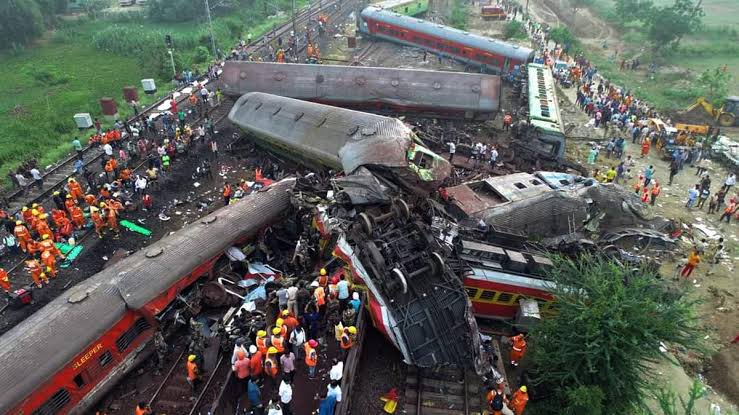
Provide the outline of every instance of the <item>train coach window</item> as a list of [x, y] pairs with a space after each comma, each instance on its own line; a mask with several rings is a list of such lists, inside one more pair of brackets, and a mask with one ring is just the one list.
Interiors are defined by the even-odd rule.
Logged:
[[54, 415], [61, 412], [62, 409], [69, 403], [71, 398], [69, 393], [66, 389], [62, 388], [57, 392], [48, 400], [40, 407], [33, 412], [32, 415]]
[[73, 378], [74, 382], [78, 389], [79, 388], [83, 388], [86, 383], [84, 379], [83, 378], [82, 374], [79, 374]]
[[510, 304], [514, 302], [516, 297], [518, 297], [513, 294], [502, 292], [501, 292], [496, 301], [501, 303]]
[[478, 291], [478, 289], [473, 287], [467, 287], [465, 288], [468, 296], [469, 297], [472, 299], [476, 298]]
[[[487, 290], [483, 290], [479, 297], [480, 301], [492, 301], [495, 297], [497, 293], [498, 292]], [[501, 293], [501, 295], [503, 294], [505, 293]]]
[[140, 317], [134, 324], [134, 325], [121, 335], [116, 341], [116, 346], [119, 352], [126, 350], [135, 339], [139, 335], [143, 332], [151, 327], [147, 321]]
[[106, 352], [102, 354], [99, 358], [99, 363], [101, 367], [104, 367], [108, 365], [112, 360], [112, 355], [110, 351], [106, 351]]

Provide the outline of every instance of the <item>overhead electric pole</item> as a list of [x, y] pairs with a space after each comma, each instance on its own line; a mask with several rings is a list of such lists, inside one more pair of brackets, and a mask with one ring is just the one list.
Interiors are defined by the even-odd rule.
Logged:
[[209, 26], [209, 31], [211, 40], [213, 57], [214, 60], [217, 60], [218, 58], [215, 39], [213, 31], [212, 22], [209, 4], [209, 0], [205, 0], [205, 4], [207, 17]]

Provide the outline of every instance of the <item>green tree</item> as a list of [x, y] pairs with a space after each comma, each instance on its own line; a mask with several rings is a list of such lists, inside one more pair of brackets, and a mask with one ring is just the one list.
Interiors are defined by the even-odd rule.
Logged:
[[506, 25], [504, 29], [504, 38], [508, 39], [515, 38], [519, 39], [523, 39], [527, 38], [527, 34], [522, 23], [519, 21], [509, 21]]
[[569, 30], [566, 26], [558, 26], [549, 31], [549, 39], [564, 46], [566, 52], [571, 53], [571, 49], [575, 49], [579, 48], [579, 41]]
[[42, 34], [44, 29], [44, 22], [42, 14], [38, 4], [33, 0], [2, 0], [0, 3], [0, 49], [19, 48], [33, 40]]
[[647, 16], [651, 15], [653, 4], [651, 0], [615, 0], [614, 4], [614, 8], [619, 20], [622, 24], [632, 21], [639, 20], [644, 20]]
[[733, 79], [732, 74], [727, 71], [724, 67], [718, 67], [713, 69], [708, 69], [703, 72], [698, 79], [698, 83], [707, 90], [708, 99], [716, 105], [720, 105], [721, 101], [725, 99], [728, 93], [730, 85]]
[[676, 48], [683, 37], [695, 32], [701, 25], [702, 18], [705, 14], [701, 5], [703, 0], [697, 0], [697, 4], [692, 0], [676, 0], [672, 6], [653, 7], [646, 20], [647, 34], [655, 49]]
[[[643, 403], [653, 379], [651, 365], [666, 357], [659, 349], [661, 342], [693, 349], [701, 349], [701, 334], [694, 311], [695, 301], [688, 299], [684, 292], [670, 289], [650, 271], [643, 269], [633, 270], [601, 257], [583, 256], [576, 260], [554, 258], [555, 263], [549, 275], [554, 284], [555, 314], [550, 318], [542, 320], [531, 333], [532, 354], [536, 370], [534, 378], [536, 384], [554, 393], [543, 406], [543, 413], [577, 413], [576, 408], [585, 406], [583, 402], [601, 407], [604, 415], [631, 413]], [[582, 401], [582, 387], [591, 388], [591, 402]], [[595, 397], [601, 402], [592, 402]]]
[[[665, 388], [658, 388], [656, 396], [659, 407], [663, 414], [664, 415], [698, 415], [695, 407], [696, 401], [704, 396], [706, 392], [704, 387], [698, 379], [696, 379], [691, 386], [686, 400], [681, 397], [678, 398], [672, 390]], [[676, 403], [679, 399], [680, 404]]]

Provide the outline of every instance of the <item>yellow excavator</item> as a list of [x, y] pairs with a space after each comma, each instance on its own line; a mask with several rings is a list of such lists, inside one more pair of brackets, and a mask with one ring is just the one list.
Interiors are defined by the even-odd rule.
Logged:
[[728, 127], [736, 125], [739, 120], [739, 96], [731, 96], [727, 97], [724, 105], [718, 108], [715, 107], [703, 97], [698, 98], [691, 106], [687, 108], [687, 112], [689, 112], [700, 106], [721, 126]]

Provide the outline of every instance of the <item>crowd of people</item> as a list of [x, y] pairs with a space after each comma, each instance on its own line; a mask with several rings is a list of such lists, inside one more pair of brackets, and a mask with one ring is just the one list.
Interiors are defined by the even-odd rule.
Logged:
[[[304, 371], [308, 383], [318, 379], [319, 360], [331, 354], [335, 355], [331, 362], [328, 383], [321, 393], [316, 409], [319, 415], [333, 415], [336, 404], [342, 400], [341, 381], [344, 375], [344, 362], [357, 341], [356, 323], [362, 304], [359, 292], [352, 292], [352, 286], [341, 270], [330, 276], [325, 269], [320, 269], [317, 276], [310, 282], [303, 280], [282, 285], [270, 293], [270, 297], [277, 305], [274, 323], [254, 330], [244, 312], [235, 318], [232, 326], [240, 333], [250, 333], [235, 340], [232, 350], [229, 344], [223, 347], [225, 352], [230, 354], [232, 368], [240, 391], [238, 399], [246, 398], [254, 414], [289, 415], [293, 413], [293, 397], [300, 393], [306, 393], [295, 382], [295, 373]], [[194, 339], [190, 344], [185, 375], [194, 395], [199, 390], [203, 374], [201, 370], [204, 349], [199, 332], [195, 330]]]

